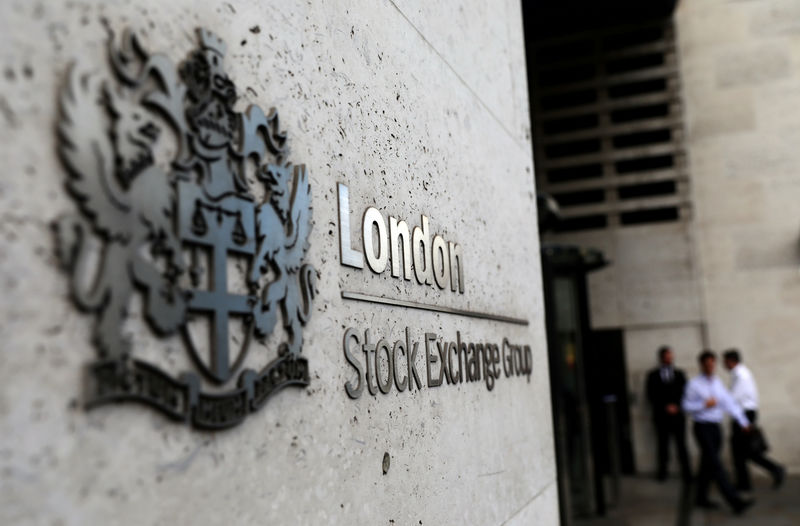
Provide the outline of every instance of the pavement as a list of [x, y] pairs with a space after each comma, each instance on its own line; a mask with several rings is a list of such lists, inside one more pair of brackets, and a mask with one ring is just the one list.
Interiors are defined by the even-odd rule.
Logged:
[[[619, 502], [616, 506], [610, 507], [605, 517], [586, 519], [574, 519], [574, 526], [679, 526], [679, 511], [681, 500], [681, 484], [678, 478], [670, 479], [663, 483], [658, 483], [652, 477], [624, 477], [621, 481]], [[710, 499], [721, 504], [720, 510], [707, 511], [696, 508], [691, 509], [688, 522], [682, 523], [688, 526], [800, 526], [800, 475], [787, 476], [783, 486], [778, 490], [772, 490], [770, 478], [753, 478], [754, 490], [750, 496], [755, 499], [755, 504], [741, 516], [735, 516], [713, 488]]]

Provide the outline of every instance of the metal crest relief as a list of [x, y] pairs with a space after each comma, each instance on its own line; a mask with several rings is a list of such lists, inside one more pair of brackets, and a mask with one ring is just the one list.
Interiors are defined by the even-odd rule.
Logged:
[[[282, 387], [309, 385], [308, 361], [301, 355], [303, 325], [309, 320], [318, 272], [305, 261], [311, 227], [311, 187], [306, 167], [288, 162], [287, 142], [274, 109], [266, 114], [255, 104], [242, 112], [235, 111], [236, 87], [224, 70], [225, 44], [211, 32], [199, 29], [197, 46], [177, 68], [166, 55], [147, 52], [133, 33], [125, 32], [120, 43], [109, 37], [110, 72], [104, 75], [73, 65], [60, 95], [58, 150], [67, 173], [66, 186], [80, 212], [60, 217], [55, 223], [59, 259], [70, 276], [71, 293], [78, 307], [95, 315], [93, 341], [98, 357], [87, 369], [87, 407], [118, 401], [143, 402], [176, 419], [201, 428], [222, 429], [239, 423]], [[145, 323], [160, 337], [178, 333], [198, 372], [186, 371], [176, 377], [140, 358], [122, 329], [134, 294], [141, 294]], [[281, 319], [286, 334], [271, 360], [266, 356], [258, 370], [243, 367], [253, 338], [266, 338]], [[245, 291], [231, 292], [228, 279], [232, 258], [247, 262]], [[190, 328], [201, 317], [209, 322], [206, 346]], [[233, 318], [241, 320], [244, 336], [238, 344], [230, 332]], [[248, 165], [257, 167], [248, 177]]]

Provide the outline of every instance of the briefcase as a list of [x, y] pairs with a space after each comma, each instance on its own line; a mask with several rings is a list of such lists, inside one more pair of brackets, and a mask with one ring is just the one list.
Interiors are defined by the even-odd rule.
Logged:
[[759, 455], [765, 453], [769, 448], [766, 438], [761, 428], [753, 425], [747, 434], [748, 440], [749, 452], [753, 455]]

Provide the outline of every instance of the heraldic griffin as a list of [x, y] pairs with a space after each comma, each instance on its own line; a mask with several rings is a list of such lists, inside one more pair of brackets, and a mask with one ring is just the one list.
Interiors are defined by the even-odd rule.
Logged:
[[[280, 131], [275, 109], [266, 114], [256, 105], [236, 112], [237, 90], [224, 69], [225, 43], [204, 29], [198, 30], [199, 45], [177, 69], [164, 54], [148, 54], [132, 31], [125, 33], [119, 46], [109, 30], [110, 76], [90, 71], [80, 63], [73, 65], [61, 94], [57, 147], [68, 174], [66, 186], [81, 213], [61, 216], [55, 223], [59, 259], [70, 274], [72, 295], [78, 306], [97, 315], [93, 339], [100, 358], [94, 365], [90, 402], [131, 399], [147, 402], [174, 417], [185, 419], [199, 426], [217, 428], [235, 424], [282, 386], [308, 384], [307, 362], [301, 357], [303, 325], [309, 320], [318, 272], [305, 261], [312, 223], [310, 182], [305, 166], [289, 164], [286, 134]], [[150, 364], [138, 361], [122, 329], [132, 296], [142, 293], [145, 320], [158, 336], [181, 332], [195, 363], [210, 381], [223, 385], [236, 371], [246, 355], [250, 337], [237, 352], [229, 352], [228, 322], [231, 316], [238, 316], [258, 339], [271, 334], [280, 316], [287, 333], [276, 358], [258, 372], [247, 369], [240, 374], [237, 389], [226, 395], [199, 392], [199, 378], [189, 372], [176, 379]], [[236, 294], [227, 290], [228, 255], [244, 256], [248, 262], [247, 292]], [[201, 353], [186, 327], [199, 314], [213, 318], [208, 356]], [[250, 185], [262, 183], [260, 203]], [[202, 251], [210, 256], [207, 269], [199, 263]], [[248, 181], [248, 164], [257, 168]], [[208, 287], [199, 287], [206, 270]]]

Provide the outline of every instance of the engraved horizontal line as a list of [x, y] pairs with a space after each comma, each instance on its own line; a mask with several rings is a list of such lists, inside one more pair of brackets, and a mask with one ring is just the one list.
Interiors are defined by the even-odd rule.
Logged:
[[340, 296], [344, 299], [374, 303], [443, 313], [474, 318], [483, 319], [525, 326], [529, 325], [529, 321], [524, 319], [489, 313], [459, 309], [404, 300], [347, 291], [342, 291]]

